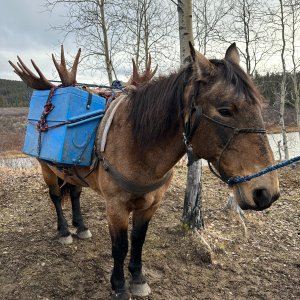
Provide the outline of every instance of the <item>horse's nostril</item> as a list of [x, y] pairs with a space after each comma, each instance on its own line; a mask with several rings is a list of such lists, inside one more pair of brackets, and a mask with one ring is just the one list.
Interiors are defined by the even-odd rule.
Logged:
[[266, 208], [270, 206], [272, 202], [272, 198], [271, 195], [268, 190], [264, 188], [259, 188], [261, 189], [255, 189], [253, 192], [253, 197], [254, 201], [258, 208], [262, 208], [260, 209]]

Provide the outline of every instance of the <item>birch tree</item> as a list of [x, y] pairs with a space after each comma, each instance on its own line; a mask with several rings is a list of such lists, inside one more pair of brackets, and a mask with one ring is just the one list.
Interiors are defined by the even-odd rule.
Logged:
[[195, 40], [197, 41], [199, 49], [203, 55], [206, 55], [208, 49], [212, 53], [216, 53], [217, 46], [219, 46], [220, 40], [220, 36], [224, 36], [227, 34], [225, 30], [227, 26], [229, 13], [232, 11], [233, 6], [232, 1], [224, 0], [211, 1], [207, 0], [200, 1], [194, 1], [193, 4], [194, 28], [195, 28]]
[[[202, 167], [201, 160], [198, 160], [188, 167], [187, 180], [187, 184], [184, 202], [184, 205], [182, 217], [182, 222], [184, 227], [189, 229], [196, 230], [201, 230], [203, 227], [203, 220], [201, 211], [202, 203], [202, 183], [201, 179]], [[178, 14], [179, 28], [180, 50], [180, 60], [182, 65], [189, 61], [190, 51], [189, 42], [194, 43], [192, 27], [192, 1], [186, 1], [178, 0]]]
[[77, 45], [83, 48], [85, 55], [81, 57], [85, 63], [92, 69], [103, 69], [110, 85], [116, 76], [113, 61], [115, 56], [118, 51], [118, 37], [119, 33], [115, 21], [107, 16], [111, 10], [111, 4], [105, 0], [87, 0], [83, 1], [69, 0], [45, 0], [45, 6], [54, 13], [59, 6], [63, 6], [68, 8], [65, 24], [58, 26], [52, 26], [52, 29], [64, 33], [66, 37], [70, 35], [74, 35], [76, 40]]
[[282, 77], [280, 93], [280, 124], [282, 133], [283, 143], [283, 147], [284, 151], [285, 159], [289, 159], [289, 155], [287, 143], [287, 135], [284, 117], [285, 111], [286, 86], [287, 77], [286, 66], [285, 54], [286, 48], [286, 16], [285, 16], [283, 0], [278, 0], [279, 2], [279, 11], [277, 16], [279, 20], [280, 29], [281, 35], [281, 40], [282, 44], [281, 51], [282, 76]]
[[120, 50], [127, 55], [130, 59], [133, 57], [137, 66], [146, 65], [148, 57], [150, 53], [159, 63], [161, 69], [167, 66], [164, 62], [169, 63], [175, 59], [174, 49], [175, 37], [175, 25], [177, 21], [174, 14], [175, 10], [174, 5], [168, 1], [152, 0], [114, 0], [114, 18], [117, 20], [122, 32], [122, 36], [120, 36], [119, 46], [121, 46]]
[[300, 100], [299, 81], [297, 75], [297, 70], [299, 66], [299, 55], [297, 58], [296, 43], [298, 38], [297, 33], [300, 33], [300, 2], [297, 0], [288, 0], [287, 4], [289, 11], [289, 19], [290, 23], [289, 26], [290, 30], [291, 48], [291, 55], [293, 68], [291, 76], [292, 77], [293, 87], [295, 100], [295, 104], [296, 117], [299, 135], [300, 137]]
[[230, 12], [231, 16], [231, 21], [227, 26], [228, 29], [225, 35], [220, 36], [220, 39], [229, 43], [235, 41], [239, 46], [239, 51], [242, 59], [246, 66], [246, 72], [252, 76], [261, 62], [265, 61], [265, 59], [271, 55], [273, 50], [274, 38], [275, 38], [268, 29], [268, 25], [269, 21], [267, 11], [267, 1], [263, 0], [233, 0], [232, 9]]

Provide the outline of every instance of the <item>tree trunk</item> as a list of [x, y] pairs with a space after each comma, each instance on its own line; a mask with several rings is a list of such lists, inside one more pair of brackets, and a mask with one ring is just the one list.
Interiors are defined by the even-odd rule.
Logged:
[[100, 13], [102, 25], [103, 39], [104, 43], [104, 47], [105, 61], [107, 74], [109, 82], [110, 86], [111, 85], [113, 81], [113, 77], [112, 75], [113, 71], [112, 70], [112, 66], [109, 49], [108, 39], [106, 23], [104, 7], [104, 0], [99, 0]]
[[203, 220], [202, 205], [202, 178], [201, 174], [202, 164], [197, 161], [192, 164], [188, 169], [187, 178], [187, 184], [184, 202], [184, 206], [183, 210], [182, 219], [183, 227], [187, 229], [197, 230], [201, 230], [204, 226]]
[[192, 1], [190, 0], [178, 0], [178, 12], [179, 28], [180, 50], [180, 56], [181, 64], [185, 63], [190, 54], [189, 45], [189, 40], [193, 44], [195, 43], [194, 42], [192, 30]]
[[281, 89], [280, 98], [280, 124], [282, 133], [283, 143], [283, 147], [285, 158], [285, 159], [289, 159], [289, 155], [287, 143], [287, 136], [284, 118], [285, 108], [286, 86], [286, 73], [285, 52], [286, 42], [285, 31], [284, 12], [283, 1], [279, 0], [280, 6], [280, 13], [281, 27], [282, 47], [281, 51], [282, 73]]
[[[184, 202], [184, 207], [182, 217], [182, 221], [184, 228], [195, 230], [201, 230], [203, 227], [203, 221], [201, 207], [202, 209], [202, 186], [201, 181], [202, 165], [200, 160], [193, 163], [188, 169], [186, 190]], [[190, 0], [188, 1], [178, 0], [179, 33], [180, 41], [180, 57], [182, 66], [187, 60], [190, 55], [189, 45], [189, 41], [194, 44], [194, 41], [192, 31], [192, 1]]]
[[299, 83], [298, 92], [298, 93], [296, 97], [296, 101], [295, 105], [296, 111], [297, 125], [298, 127], [299, 137], [300, 139], [300, 97], [299, 92], [300, 88], [300, 84]]
[[297, 65], [295, 51], [296, 53], [296, 43], [297, 23], [299, 16], [299, 14], [297, 15], [295, 3], [294, 4], [291, 0], [290, 5], [292, 16], [292, 55], [293, 71], [292, 78], [295, 97], [295, 104], [296, 118], [299, 136], [300, 138], [300, 96], [299, 91], [300, 86], [298, 85], [297, 70]]

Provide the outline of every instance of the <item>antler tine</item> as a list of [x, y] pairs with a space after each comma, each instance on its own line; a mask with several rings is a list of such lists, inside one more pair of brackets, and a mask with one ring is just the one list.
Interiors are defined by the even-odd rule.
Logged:
[[9, 60], [10, 65], [14, 68], [14, 72], [29, 86], [34, 89], [40, 90], [44, 90], [51, 89], [54, 85], [47, 80], [35, 63], [34, 63], [32, 59], [31, 61], [35, 69], [38, 73], [40, 77], [37, 77], [24, 63], [18, 55], [17, 57], [19, 61], [20, 62], [17, 62], [18, 67], [10, 61]]
[[151, 73], [151, 78], [154, 77], [155, 73], [157, 72], [158, 66], [157, 64], [155, 68]]
[[144, 72], [140, 74], [139, 75], [138, 69], [134, 60], [135, 59], [132, 59], [133, 67], [133, 74], [129, 80], [127, 84], [130, 85], [140, 86], [140, 85], [150, 81], [154, 76], [158, 68], [158, 64], [152, 72], [151, 69], [151, 57], [150, 53], [147, 59], [146, 68]]
[[61, 61], [59, 65], [57, 61], [56, 60], [54, 54], [52, 54], [52, 58], [59, 75], [63, 86], [68, 86], [72, 85], [76, 83], [76, 77], [81, 51], [80, 47], [75, 58], [71, 71], [68, 71], [66, 65], [64, 51], [63, 44], [61, 47]]
[[152, 72], [151, 69], [151, 55], [149, 52], [149, 55], [147, 59], [146, 69], [145, 70], [143, 75], [149, 79], [147, 80], [149, 80], [154, 77], [155, 74], [158, 68], [158, 66], [157, 64], [155, 68]]
[[74, 61], [72, 68], [72, 72], [75, 73], [75, 77], [76, 79], [77, 70], [79, 62], [79, 60], [81, 53], [81, 48], [79, 48]]

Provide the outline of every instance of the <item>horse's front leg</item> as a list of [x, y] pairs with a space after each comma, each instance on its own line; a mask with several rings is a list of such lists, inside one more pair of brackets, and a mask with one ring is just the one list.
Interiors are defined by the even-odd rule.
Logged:
[[82, 239], [92, 238], [91, 237], [92, 235], [89, 229], [85, 226], [81, 212], [80, 200], [80, 196], [82, 191], [82, 187], [69, 184], [71, 202], [72, 204], [72, 223], [77, 229], [77, 236]]
[[137, 296], [143, 297], [148, 296], [151, 292], [150, 288], [143, 273], [142, 266], [142, 250], [146, 235], [148, 227], [149, 222], [159, 205], [154, 205], [146, 210], [139, 210], [133, 212], [133, 226], [131, 236], [131, 255], [129, 265], [129, 270], [131, 274], [132, 278], [130, 283], [130, 287], [132, 295]]
[[111, 277], [111, 286], [114, 293], [112, 299], [126, 300], [130, 299], [130, 294], [126, 285], [124, 273], [124, 261], [126, 257], [128, 250], [128, 224], [129, 212], [126, 208], [121, 205], [113, 206], [107, 205], [107, 215], [110, 233], [112, 244], [112, 255], [114, 262], [113, 269]]

